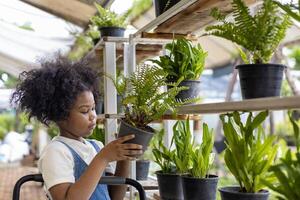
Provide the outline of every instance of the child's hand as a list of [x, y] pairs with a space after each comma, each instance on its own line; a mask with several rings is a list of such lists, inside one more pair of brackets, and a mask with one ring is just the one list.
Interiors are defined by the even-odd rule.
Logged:
[[113, 141], [108, 144], [102, 149], [98, 155], [99, 156], [107, 162], [117, 161], [124, 160], [133, 160], [137, 157], [143, 154], [142, 147], [142, 146], [137, 144], [127, 143], [124, 144], [124, 142], [134, 138], [134, 135], [129, 135], [127, 136], [121, 137]]

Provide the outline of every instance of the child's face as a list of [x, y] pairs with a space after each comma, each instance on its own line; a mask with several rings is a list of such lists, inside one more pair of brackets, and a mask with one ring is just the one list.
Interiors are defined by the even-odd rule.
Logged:
[[71, 108], [69, 117], [65, 120], [58, 123], [59, 126], [61, 130], [61, 135], [67, 137], [75, 139], [80, 139], [80, 137], [84, 137], [90, 135], [93, 129], [95, 128], [96, 124], [96, 118], [97, 118], [95, 110], [95, 104], [94, 97], [91, 91], [84, 91], [78, 95], [76, 100], [72, 108]]

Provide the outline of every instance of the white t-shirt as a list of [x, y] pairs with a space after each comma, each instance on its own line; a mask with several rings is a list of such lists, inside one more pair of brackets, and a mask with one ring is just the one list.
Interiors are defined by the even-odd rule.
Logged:
[[[58, 141], [61, 141], [65, 143], [75, 150], [78, 155], [85, 161], [88, 166], [97, 153], [95, 149], [90, 142], [84, 140], [84, 142], [79, 141], [61, 136], [55, 136], [52, 140], [45, 148], [42, 153], [38, 162], [38, 166], [39, 170], [43, 175], [44, 182], [46, 190], [49, 190], [53, 186], [62, 183], [75, 183], [74, 170], [74, 162], [72, 154], [68, 147], [64, 144]], [[114, 174], [114, 169], [110, 163], [106, 168], [106, 172]], [[103, 148], [103, 144], [97, 140], [93, 140], [100, 148]]]

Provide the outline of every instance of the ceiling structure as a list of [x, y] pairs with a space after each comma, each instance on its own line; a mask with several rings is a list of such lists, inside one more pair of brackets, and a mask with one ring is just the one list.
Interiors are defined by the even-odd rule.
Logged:
[[[22, 71], [37, 67], [36, 61], [48, 54], [52, 54], [57, 51], [67, 52], [73, 44], [75, 39], [71, 33], [82, 32], [88, 24], [90, 16], [94, 15], [96, 11], [93, 4], [95, 0], [20, 0], [1, 0], [0, 5], [0, 70], [8, 73], [14, 76], [18, 76]], [[104, 6], [110, 6], [113, 2], [113, 0], [97, 0], [97, 2]]]

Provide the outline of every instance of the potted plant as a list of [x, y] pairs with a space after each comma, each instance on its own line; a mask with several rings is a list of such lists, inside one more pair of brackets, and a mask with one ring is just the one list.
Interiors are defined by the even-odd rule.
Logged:
[[136, 180], [147, 180], [149, 172], [150, 165], [150, 161], [155, 159], [154, 158], [153, 155], [152, 150], [157, 142], [159, 134], [155, 134], [150, 142], [149, 146], [142, 156], [140, 156], [136, 162]]
[[245, 124], [242, 122], [240, 114], [236, 111], [235, 112], [221, 115], [220, 118], [223, 124], [223, 129], [226, 140], [227, 147], [225, 151], [225, 163], [239, 184], [239, 187], [224, 187], [219, 189], [222, 200], [230, 200], [234, 199], [245, 200], [267, 200], [269, 195], [268, 190], [263, 190], [262, 179], [265, 179], [268, 175], [268, 171], [273, 162], [276, 155], [278, 146], [274, 144], [276, 138], [273, 136], [265, 136], [264, 131], [261, 125], [269, 114], [266, 110], [253, 117], [252, 111], [249, 113]]
[[293, 18], [298, 21], [300, 21], [300, 4], [299, 0], [298, 0], [298, 4], [293, 3], [293, 1], [290, 2], [292, 3], [287, 4], [283, 4], [278, 1], [274, 1], [275, 5], [276, 4], [283, 10]]
[[279, 163], [271, 167], [270, 170], [277, 179], [276, 183], [274, 180], [270, 181], [268, 180], [264, 180], [264, 184], [268, 186], [273, 191], [277, 192], [278, 199], [285, 200], [296, 200], [300, 199], [300, 190], [299, 192], [300, 184], [300, 148], [300, 144], [299, 125], [295, 122], [289, 113], [289, 118], [293, 126], [294, 132], [294, 139], [296, 146], [296, 152], [294, 153], [289, 149], [283, 158], [281, 158]]
[[233, 22], [225, 21], [225, 15], [222, 15], [218, 9], [213, 9], [211, 15], [223, 24], [209, 26], [206, 28], [207, 34], [204, 35], [213, 35], [227, 39], [241, 46], [244, 50], [239, 48], [241, 56], [245, 64], [236, 66], [239, 71], [240, 82], [243, 99], [276, 96], [280, 96], [280, 91], [283, 73], [285, 66], [283, 65], [269, 63], [272, 56], [281, 41], [285, 36], [285, 32], [291, 23], [288, 15], [285, 15], [280, 12], [277, 5], [272, 2], [272, 0], [264, 0], [262, 5], [258, 10], [255, 15], [251, 15], [249, 9], [242, 0], [232, 0], [233, 14]]
[[199, 44], [194, 46], [190, 41], [184, 38], [179, 39], [175, 40], [171, 43], [167, 44], [165, 48], [169, 51], [169, 55], [161, 56], [160, 55], [159, 60], [150, 60], [162, 68], [167, 74], [167, 82], [174, 82], [182, 86], [188, 87], [188, 90], [184, 90], [179, 93], [176, 98], [183, 100], [199, 97], [200, 85], [199, 77], [202, 73], [204, 69], [205, 63], [205, 59], [207, 55], [207, 51], [206, 53]]
[[[203, 127], [203, 138], [202, 143], [194, 148], [192, 148], [187, 152], [185, 156], [190, 158], [191, 165], [183, 165], [187, 168], [184, 170], [188, 173], [186, 175], [182, 175], [182, 180], [184, 199], [189, 200], [216, 200], [216, 193], [218, 180], [218, 176], [213, 175], [209, 175], [209, 171], [212, 165], [214, 156], [212, 153], [214, 143], [213, 130], [209, 130], [208, 126], [204, 122]], [[184, 145], [185, 146], [189, 146], [191, 142], [183, 139], [183, 140], [179, 141], [180, 146]], [[189, 122], [187, 119], [186, 124], [186, 131], [189, 139], [192, 135], [189, 132]], [[188, 153], [191, 156], [187, 156]], [[175, 142], [176, 145], [176, 139]]]
[[105, 36], [124, 37], [124, 35], [125, 29], [127, 25], [126, 21], [127, 15], [124, 15], [120, 16], [114, 12], [104, 8], [100, 5], [96, 3], [95, 3], [98, 13], [97, 15], [91, 17], [90, 20], [92, 24], [98, 27], [100, 31], [101, 35], [101, 37]]
[[89, 27], [87, 31], [86, 30], [86, 35], [90, 37], [93, 41], [94, 46], [97, 44], [100, 38], [100, 33], [97, 26], [89, 25]]
[[157, 17], [179, 2], [181, 0], [154, 0], [154, 2], [156, 17]]
[[155, 120], [160, 119], [165, 113], [168, 110], [172, 112], [176, 112], [176, 108], [184, 104], [186, 102], [178, 102], [174, 97], [184, 88], [175, 86], [171, 89], [164, 92], [160, 89], [167, 86], [166, 79], [166, 73], [161, 69], [157, 67], [148, 65], [144, 65], [138, 66], [136, 72], [127, 77], [123, 77], [118, 81], [114, 81], [115, 86], [118, 94], [121, 95], [121, 101], [125, 114], [125, 118], [121, 120], [121, 121], [118, 137], [131, 134], [135, 134], [135, 138], [127, 142], [143, 145], [143, 150], [145, 151], [154, 133], [154, 131], [148, 124]]
[[145, 153], [137, 160], [136, 161], [136, 180], [147, 180], [149, 172], [150, 164], [150, 159], [148, 159], [152, 156], [150, 154], [151, 150], [147, 149]]
[[[172, 137], [171, 143], [169, 147], [165, 147], [163, 138], [164, 132], [164, 130], [161, 130], [158, 134], [157, 136], [158, 138], [156, 142], [152, 151], [154, 156], [154, 161], [160, 166], [161, 170], [155, 172], [157, 177], [158, 184], [160, 197], [162, 199], [182, 200], [184, 199], [183, 195], [182, 180], [179, 173], [177, 173], [177, 170], [174, 163], [174, 157], [176, 157], [176, 151], [171, 149], [174, 140]], [[173, 128], [174, 129], [175, 125]]]

